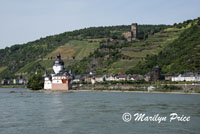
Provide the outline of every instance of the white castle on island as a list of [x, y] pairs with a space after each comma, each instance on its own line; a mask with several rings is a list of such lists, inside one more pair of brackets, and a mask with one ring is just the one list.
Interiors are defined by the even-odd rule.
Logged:
[[50, 74], [45, 73], [44, 78], [44, 89], [51, 90], [67, 90], [71, 89], [72, 85], [71, 87], [71, 82], [72, 76], [67, 72], [66, 71], [64, 67], [64, 63], [62, 59], [61, 58], [60, 52], [57, 56], [57, 60], [55, 62], [53, 66], [53, 69], [54, 73]]

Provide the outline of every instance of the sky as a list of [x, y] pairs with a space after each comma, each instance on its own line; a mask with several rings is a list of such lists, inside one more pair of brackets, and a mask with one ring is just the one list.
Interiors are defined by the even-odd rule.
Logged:
[[57, 34], [68, 31], [94, 26], [100, 26], [123, 25], [123, 24], [127, 25], [135, 22], [139, 24], [172, 24], [181, 22], [186, 20], [195, 18], [200, 17], [200, 0], [0, 0], [0, 49], [16, 44], [21, 44], [51, 35]]

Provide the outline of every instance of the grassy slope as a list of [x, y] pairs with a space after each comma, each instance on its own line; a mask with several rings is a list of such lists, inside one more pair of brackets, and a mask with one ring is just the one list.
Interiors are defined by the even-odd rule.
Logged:
[[1, 68], [0, 66], [0, 73], [4, 71], [7, 67], [6, 66], [2, 66]]
[[[122, 50], [122, 53], [131, 57], [139, 58], [143, 58], [147, 56], [147, 54], [156, 54], [165, 47], [165, 46], [173, 41], [178, 38], [178, 37], [183, 30], [179, 29], [174, 29], [170, 28], [160, 32], [155, 34], [147, 39], [147, 40], [135, 43], [134, 43], [129, 47]], [[169, 30], [170, 29], [170, 32]]]
[[[17, 75], [22, 74], [34, 73], [37, 69], [43, 72], [46, 71], [51, 72], [52, 70], [52, 65], [53, 65], [55, 61], [53, 58], [52, 60], [48, 59], [42, 59], [44, 60], [39, 60], [31, 62], [27, 64], [23, 67], [18, 70], [15, 74]], [[78, 62], [76, 60], [68, 59], [64, 59], [65, 65], [66, 66], [67, 66], [74, 63], [74, 62]]]
[[[97, 42], [80, 41], [76, 40], [71, 40], [73, 41], [70, 41], [64, 45], [59, 47], [55, 50], [46, 56], [47, 57], [39, 60], [33, 61], [27, 64], [23, 67], [19, 69], [16, 73], [17, 74], [32, 72], [34, 70], [36, 70], [36, 68], [44, 70], [48, 70], [50, 71], [52, 70], [52, 66], [54, 62], [55, 58], [58, 53], [61, 53], [62, 58], [64, 61], [66, 66], [67, 66], [77, 61], [76, 60], [76, 59], [79, 60], [83, 58], [84, 57], [86, 57], [96, 49], [99, 47], [99, 43]], [[48, 57], [53, 57], [53, 59], [52, 60]], [[71, 59], [74, 57], [75, 57], [75, 60]]]
[[[34, 72], [38, 69], [49, 67], [51, 64], [45, 63], [49, 56], [55, 56], [60, 50], [68, 65], [76, 61], [88, 56], [88, 54], [94, 51], [93, 49], [99, 48], [97, 44], [103, 40], [105, 41], [109, 38], [123, 38], [121, 33], [130, 30], [130, 25], [122, 25], [120, 26], [96, 27], [85, 28], [83, 29], [77, 30], [70, 32], [66, 32], [59, 34], [39, 39], [25, 44], [15, 45], [8, 47], [4, 49], [0, 49], [0, 66], [1, 70], [0, 74], [0, 78], [8, 78], [15, 77], [14, 74], [17, 74], [27, 72], [29, 73]], [[152, 31], [156, 32], [162, 29], [171, 26], [163, 25], [138, 25], [139, 35], [142, 37]], [[69, 59], [74, 56], [76, 58], [75, 61], [70, 61]], [[1, 68], [5, 66], [7, 68]], [[80, 41], [73, 41], [78, 40]]]
[[[186, 26], [180, 28], [180, 30], [184, 30], [177, 39], [167, 45], [164, 45], [164, 49], [158, 54], [156, 55], [150, 56], [143, 62], [142, 62], [128, 71], [130, 73], [147, 73], [147, 72], [152, 70], [152, 69], [155, 65], [159, 65], [162, 69], [163, 73], [167, 73], [172, 74], [176, 73], [193, 72], [199, 72], [200, 68], [200, 64], [199, 60], [200, 56], [200, 43], [199, 45], [200, 39], [200, 21], [196, 20], [191, 23], [190, 23]], [[172, 29], [168, 29], [168, 31], [174, 30]]]
[[[101, 41], [104, 40], [104, 41], [115, 36], [120, 36], [122, 32], [130, 30], [130, 26], [115, 26], [111, 27], [104, 27], [90, 28], [78, 30], [71, 32], [67, 32], [57, 35], [51, 36], [21, 45], [16, 45], [9, 48], [3, 49], [0, 50], [0, 77], [3, 72], [4, 76], [8, 76], [8, 74], [12, 74], [27, 73], [33, 72], [38, 69], [45, 70], [45, 69], [50, 70], [54, 61], [49, 59], [49, 57], [55, 57], [59, 51], [60, 52], [65, 62], [66, 66], [78, 61], [86, 57], [96, 49], [98, 48]], [[151, 62], [152, 59], [148, 60], [151, 61], [144, 68], [144, 70], [149, 71], [153, 65], [157, 64], [161, 66], [165, 72], [172, 72], [172, 70], [189, 71], [191, 70], [198, 71], [199, 67], [199, 58], [200, 48], [198, 43], [200, 42], [199, 35], [200, 28], [198, 27], [191, 29], [192, 23], [177, 24], [177, 27], [168, 28], [152, 35], [148, 38], [139, 42], [134, 42], [128, 47], [124, 47], [120, 50], [122, 54], [129, 57], [129, 59], [121, 59], [102, 69], [107, 73], [112, 73], [125, 72], [137, 66], [138, 68], [142, 67], [137, 64], [141, 62], [144, 63], [148, 57], [152, 57], [154, 55], [160, 54], [161, 51], [165, 53], [160, 56], [156, 57], [162, 60], [156, 60], [156, 62]], [[147, 30], [151, 31], [152, 26], [146, 26], [138, 25], [139, 32]], [[171, 43], [179, 46], [174, 48], [174, 46], [168, 47]], [[166, 59], [170, 54], [171, 58], [169, 62]], [[180, 52], [177, 55], [173, 55], [172, 49], [174, 53]], [[75, 56], [75, 60], [71, 59]], [[163, 63], [164, 60], [167, 63]], [[83, 66], [79, 67], [83, 69]], [[180, 35], [183, 36], [181, 39]], [[182, 52], [182, 47], [184, 48]]]
[[[129, 47], [125, 46], [120, 49], [119, 49], [121, 57], [124, 55], [130, 58], [118, 58], [118, 60], [110, 63], [106, 66], [101, 67], [97, 66], [99, 64], [95, 64], [94, 68], [92, 70], [97, 70], [95, 71], [99, 74], [105, 73], [110, 74], [115, 74], [121, 72], [126, 72], [131, 69], [135, 67], [139, 63], [145, 61], [146, 57], [151, 57], [152, 55], [156, 55], [158, 54], [170, 44], [180, 37], [181, 34], [186, 30], [190, 28], [193, 22], [192, 20], [189, 22], [187, 21], [182, 24], [183, 23], [178, 24], [178, 26], [171, 27], [160, 31], [160, 32], [154, 34], [149, 36], [146, 40], [142, 40], [138, 42], [132, 42]], [[92, 69], [88, 66], [93, 64], [90, 59], [80, 62], [80, 64], [76, 64], [69, 68], [77, 68], [74, 72], [77, 72], [77, 69], [79, 70], [83, 68], [84, 68], [81, 72], [88, 72], [83, 70], [85, 69], [87, 70], [91, 70]], [[98, 62], [103, 65], [107, 63], [110, 59], [112, 61], [112, 58], [116, 58], [111, 56], [111, 58], [107, 55], [101, 56], [103, 55], [99, 55], [99, 58], [96, 54], [96, 62]], [[106, 50], [100, 49], [100, 52], [102, 53]], [[97, 60], [100, 59], [100, 61]], [[109, 57], [108, 59], [106, 58]], [[81, 67], [76, 67], [79, 66]]]
[[122, 49], [122, 54], [132, 57], [130, 60], [121, 60], [114, 63], [109, 67], [108, 68], [108, 73], [115, 74], [121, 72], [125, 72], [131, 68], [137, 65], [138, 62], [143, 60], [146, 56], [150, 55], [157, 54], [165, 47], [179, 37], [179, 35], [187, 28], [168, 28], [164, 30], [151, 36], [147, 39], [146, 40], [134, 43], [129, 47], [126, 47]]
[[61, 46], [51, 53], [47, 55], [49, 56], [46, 57], [56, 57], [56, 55], [60, 52], [62, 56], [63, 59], [71, 59], [73, 57], [80, 59], [83, 59], [81, 58], [86, 57], [96, 49], [99, 47], [99, 43], [95, 42], [81, 41], [75, 40], [73, 40], [69, 42], [62, 46]]
[[133, 60], [121, 60], [113, 63], [108, 69], [108, 73], [112, 74], [116, 74], [120, 72], [125, 72], [132, 67], [136, 65], [139, 60], [140, 59], [135, 59]]

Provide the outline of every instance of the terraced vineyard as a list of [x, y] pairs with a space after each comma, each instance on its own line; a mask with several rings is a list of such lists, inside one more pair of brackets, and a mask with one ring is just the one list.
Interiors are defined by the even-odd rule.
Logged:
[[164, 48], [169, 44], [179, 37], [179, 35], [187, 28], [180, 28], [182, 29], [176, 28], [167, 28], [162, 31], [151, 36], [149, 36], [149, 38], [143, 41], [136, 42], [132, 43], [130, 47], [126, 47], [121, 50], [124, 55], [131, 57], [131, 59], [129, 60], [121, 60], [114, 63], [109, 67], [108, 72], [108, 73], [115, 74], [119, 72], [125, 72], [136, 65], [139, 61], [143, 61], [145, 58], [145, 57], [157, 54]]
[[[138, 73], [142, 73], [138, 64], [143, 63], [150, 57], [154, 55], [158, 55], [172, 44], [170, 50], [173, 50], [173, 43], [181, 46], [176, 39], [184, 40], [179, 36], [194, 25], [199, 25], [199, 17], [198, 19], [190, 20], [172, 26], [168, 25], [138, 25], [138, 37], [139, 41], [127, 42], [122, 33], [125, 32], [130, 31], [130, 25], [113, 26], [103, 27], [96, 27], [86, 28], [69, 32], [65, 32], [60, 34], [38, 39], [38, 40], [19, 45], [15, 45], [4, 49], [0, 49], [0, 78], [10, 78], [17, 77], [17, 75], [24, 75], [24, 77], [36, 71], [44, 73], [45, 70], [52, 71], [51, 68], [57, 54], [61, 52], [62, 58], [65, 62], [65, 66], [68, 70], [71, 69], [77, 74], [87, 73], [91, 71], [97, 72], [97, 74], [115, 74], [121, 72], [126, 72], [132, 69], [130, 72], [135, 72], [132, 70], [138, 70]], [[193, 44], [197, 42], [184, 41], [184, 45], [194, 45], [186, 54], [184, 50], [185, 58], [180, 58], [176, 60], [179, 64], [186, 59], [192, 66], [194, 63], [193, 70], [198, 69], [196, 58], [191, 59], [189, 53], [198, 51], [198, 45]], [[164, 67], [165, 72], [169, 71], [173, 66], [177, 66], [175, 63]], [[187, 32], [193, 34], [198, 37], [198, 32]], [[192, 55], [194, 57], [198, 57], [198, 53]], [[153, 65], [144, 67], [151, 69]], [[158, 62], [162, 65], [166, 63]], [[191, 36], [192, 38], [193, 35], [187, 35], [187, 37]], [[137, 69], [133, 68], [137, 66]], [[190, 71], [190, 68], [186, 69]]]
[[135, 43], [134, 43], [129, 47], [125, 47], [127, 48], [122, 49], [122, 53], [125, 55], [135, 58], [140, 58], [142, 59], [148, 55], [155, 54], [159, 53], [164, 47], [172, 42], [179, 37], [180, 33], [184, 30], [182, 29], [174, 29], [170, 28], [162, 31], [151, 36], [146, 40]]
[[77, 40], [72, 40], [65, 44], [66, 45], [61, 46], [51, 53], [46, 56], [49, 57], [57, 57], [55, 56], [59, 53], [61, 54], [63, 59], [73, 59], [71, 58], [79, 59], [79, 60], [83, 58], [84, 57], [86, 57], [95, 50], [99, 47], [99, 43], [97, 42], [89, 41], [85, 40], [81, 41]]

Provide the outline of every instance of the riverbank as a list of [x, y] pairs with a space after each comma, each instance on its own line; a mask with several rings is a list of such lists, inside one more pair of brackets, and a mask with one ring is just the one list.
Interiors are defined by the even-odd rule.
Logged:
[[93, 85], [89, 84], [85, 84], [77, 88], [77, 90], [85, 90], [92, 89], [90, 90], [111, 91], [120, 91], [125, 92], [123, 91], [138, 92], [159, 92], [157, 93], [163, 92], [161, 93], [165, 92], [169, 93], [173, 92], [182, 93], [200, 93], [200, 85], [196, 85], [188, 84], [189, 85], [181, 84], [170, 84], [164, 85], [160, 84], [154, 85], [156, 84], [99, 84]]
[[44, 90], [27, 90], [27, 92], [47, 92], [52, 93], [50, 92], [59, 93], [65, 93], [80, 92], [117, 92], [121, 93], [119, 92], [123, 93], [121, 92], [130, 93], [158, 93], [156, 94], [160, 93], [164, 94], [162, 93], [171, 94], [199, 94], [200, 96], [200, 93], [191, 92], [187, 92], [179, 91], [180, 92], [176, 91], [167, 92], [157, 91], [149, 91], [151, 92], [147, 91], [138, 91], [122, 90], [92, 90], [88, 89], [80, 90], [46, 90], [42, 89]]
[[[71, 90], [43, 90], [26, 90], [29, 92], [76, 92], [91, 91], [108, 92], [126, 92], [143, 93], [162, 93], [179, 94], [200, 94], [200, 90], [199, 87], [194, 88], [176, 88], [182, 86], [184, 85], [169, 86], [165, 86], [165, 89], [161, 87], [163, 86], [157, 87], [154, 85], [155, 88], [150, 90], [147, 88], [151, 86], [151, 85], [140, 84], [136, 85], [128, 84], [107, 85], [100, 84], [96, 85], [87, 84], [80, 87], [75, 88]], [[24, 85], [17, 85], [13, 86], [3, 85], [5, 86], [0, 86], [0, 88], [25, 88]], [[191, 86], [193, 85], [189, 85], [187, 86]], [[173, 85], [175, 84], [170, 84]]]
[[26, 85], [0, 85], [0, 88], [26, 88]]
[[177, 92], [177, 91], [166, 92], [162, 91], [164, 92], [160, 91], [137, 91], [123, 90], [71, 90], [69, 91], [78, 92], [84, 92], [88, 91], [101, 92], [120, 92], [135, 93], [160, 93], [175, 94], [199, 94], [200, 96], [200, 93], [190, 92], [185, 92], [181, 91]]

